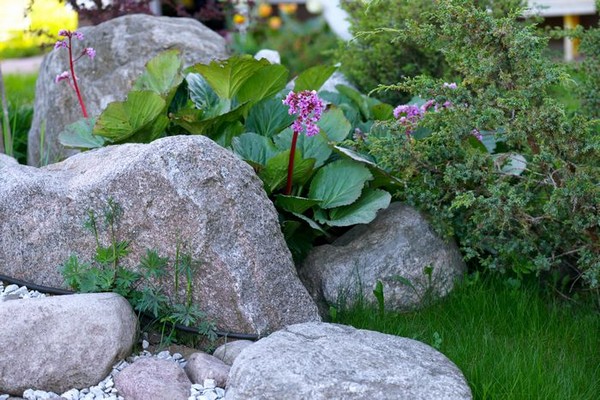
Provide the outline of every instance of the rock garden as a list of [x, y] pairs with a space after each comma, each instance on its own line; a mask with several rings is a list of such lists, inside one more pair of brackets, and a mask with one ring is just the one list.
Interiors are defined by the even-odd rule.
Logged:
[[[600, 44], [597, 26], [552, 33], [579, 39], [582, 59], [568, 65], [547, 54], [549, 33], [515, 1], [443, 0], [433, 5], [395, 0], [393, 13], [386, 2], [306, 1], [306, 5], [233, 2], [202, 24], [191, 11], [175, 7], [180, 16], [154, 16], [146, 0], [131, 8], [77, 9], [86, 26], [54, 32], [53, 49], [46, 53], [34, 81], [18, 89], [19, 75], [0, 75], [2, 106], [0, 155], [0, 399], [120, 400], [373, 399], [595, 398], [600, 388], [600, 111]], [[350, 26], [327, 27], [341, 10]]]

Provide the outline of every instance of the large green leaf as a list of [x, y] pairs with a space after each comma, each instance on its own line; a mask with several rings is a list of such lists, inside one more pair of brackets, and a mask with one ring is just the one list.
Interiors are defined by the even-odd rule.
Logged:
[[391, 195], [386, 191], [378, 189], [367, 189], [357, 201], [349, 205], [332, 209], [329, 213], [329, 219], [325, 223], [331, 226], [349, 226], [357, 224], [365, 224], [371, 222], [376, 216], [378, 210], [387, 208], [391, 200]]
[[363, 119], [368, 120], [372, 118], [369, 105], [366, 97], [359, 92], [348, 86], [339, 84], [335, 86], [339, 92], [351, 100], [354, 106], [359, 110], [362, 115]]
[[279, 194], [275, 196], [275, 205], [289, 212], [302, 214], [307, 210], [315, 205], [317, 205], [321, 201], [297, 196], [291, 196]]
[[255, 74], [256, 71], [272, 64], [265, 60], [258, 61], [249, 56], [235, 56], [226, 60], [212, 61], [208, 65], [204, 64], [196, 64], [190, 68], [191, 71], [200, 73], [208, 82], [212, 88], [220, 98], [230, 100], [234, 98], [244, 83]]
[[315, 175], [310, 184], [309, 197], [310, 198], [322, 201], [320, 205], [322, 209], [328, 209], [351, 204], [359, 198], [366, 182], [372, 179], [372, 175], [367, 168], [359, 163], [348, 160], [338, 160], [321, 168]]
[[270, 138], [253, 133], [245, 133], [232, 139], [232, 145], [234, 152], [246, 161], [263, 166], [266, 164], [267, 160], [277, 154], [278, 150]]
[[[309, 137], [303, 134], [299, 134], [296, 145], [297, 150], [301, 153], [304, 159], [315, 158], [315, 168], [322, 166], [329, 157], [332, 152], [324, 135], [320, 134]], [[293, 132], [291, 128], [288, 128], [273, 138], [277, 147], [282, 150], [290, 149], [293, 137]]]
[[93, 134], [93, 129], [95, 122], [95, 118], [82, 118], [76, 122], [66, 126], [64, 131], [61, 132], [58, 137], [61, 144], [65, 147], [83, 149], [89, 149], [102, 147], [105, 144], [106, 140], [103, 136], [97, 136]]
[[237, 99], [239, 103], [250, 101], [254, 103], [274, 95], [281, 91], [286, 85], [288, 81], [288, 71], [283, 65], [267, 65], [257, 70], [249, 79], [247, 79], [242, 85], [237, 93]]
[[[267, 161], [264, 169], [259, 173], [259, 177], [264, 181], [266, 191], [269, 193], [284, 187], [287, 183], [287, 176], [290, 151], [286, 150], [272, 157]], [[297, 150], [294, 156], [294, 166], [292, 178], [294, 185], [302, 185], [309, 179], [312, 174], [315, 161], [314, 159], [303, 159]]]
[[183, 81], [183, 76], [181, 73], [182, 63], [179, 50], [174, 49], [162, 52], [150, 60], [146, 65], [145, 71], [138, 77], [133, 86], [133, 90], [142, 91], [147, 90], [152, 91], [163, 96], [167, 96]]
[[318, 125], [326, 134], [330, 141], [336, 142], [340, 142], [346, 139], [349, 134], [352, 127], [350, 123], [346, 118], [342, 110], [336, 107], [337, 108], [332, 108], [325, 112], [318, 123]]
[[131, 91], [128, 95], [126, 101], [110, 103], [104, 111], [99, 116], [94, 127], [93, 133], [107, 138], [114, 142], [121, 142], [135, 135], [139, 138], [146, 136], [149, 142], [154, 134], [155, 136], [155, 129], [152, 125], [166, 109], [166, 102], [161, 96], [154, 92], [150, 91]]
[[371, 172], [374, 178], [370, 183], [371, 188], [381, 187], [382, 186], [390, 188], [400, 185], [401, 181], [377, 165], [374, 161], [359, 153], [353, 150], [335, 145], [333, 148], [335, 152], [344, 158], [356, 161], [365, 165]]
[[314, 90], [318, 91], [321, 87], [329, 78], [333, 74], [337, 68], [333, 66], [316, 66], [306, 70], [297, 76], [294, 86], [294, 91], [297, 93], [304, 90]]
[[276, 98], [269, 99], [266, 99], [256, 104], [250, 109], [246, 123], [246, 129], [251, 132], [255, 132], [261, 135], [270, 136], [277, 134], [287, 127], [291, 125], [295, 118], [295, 115], [289, 115], [287, 107], [283, 105], [281, 100]]
[[190, 133], [195, 134], [201, 134], [213, 138], [223, 133], [223, 130], [226, 129], [227, 125], [236, 124], [243, 118], [250, 104], [246, 103], [239, 106], [229, 112], [211, 118], [203, 119], [203, 113], [199, 110], [183, 110], [172, 116], [172, 121], [185, 129]]
[[196, 108], [202, 110], [203, 118], [206, 119], [218, 116], [229, 112], [231, 107], [231, 101], [227, 99], [220, 99], [201, 74], [195, 73], [189, 73], [186, 78], [190, 95], [190, 97]]

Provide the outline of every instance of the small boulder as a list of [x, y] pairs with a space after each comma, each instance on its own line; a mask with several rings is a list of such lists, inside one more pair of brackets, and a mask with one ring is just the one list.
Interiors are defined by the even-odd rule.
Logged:
[[133, 363], [129, 365], [116, 375], [115, 380], [115, 387], [118, 391], [119, 395], [128, 400], [187, 400], [190, 394], [191, 382], [181, 367], [171, 361], [148, 357], [143, 357], [138, 359]]
[[224, 344], [215, 349], [213, 356], [221, 360], [228, 365], [232, 365], [235, 359], [243, 350], [255, 342], [248, 340], [236, 340]]
[[378, 281], [382, 281], [385, 308], [389, 310], [412, 310], [432, 300], [446, 295], [453, 287], [455, 280], [463, 276], [466, 268], [456, 244], [442, 240], [432, 229], [426, 219], [415, 208], [399, 203], [392, 203], [387, 209], [380, 212], [370, 224], [356, 226], [331, 244], [315, 247], [304, 261], [298, 271], [301, 279], [319, 306], [322, 316], [327, 315], [330, 305], [349, 305], [362, 296], [367, 303], [377, 305], [377, 300], [373, 293]]
[[95, 385], [107, 376], [116, 362], [128, 356], [132, 349], [137, 331], [137, 318], [127, 300], [115, 293], [94, 293], [14, 300], [0, 303], [0, 319], [2, 327], [0, 334], [0, 393], [22, 395], [27, 388], [33, 388], [60, 393], [74, 387], [87, 387]]
[[[181, 50], [185, 66], [201, 62], [206, 63], [215, 58], [226, 58], [228, 54], [225, 39], [196, 20], [189, 18], [158, 17], [149, 15], [133, 14], [113, 19], [92, 27], [83, 27], [78, 30], [84, 34], [83, 42], [75, 40], [73, 44], [76, 55], [88, 46], [96, 50], [95, 60], [83, 59], [76, 64], [75, 69], [81, 91], [89, 116], [96, 117], [110, 102], [123, 100], [149, 60], [164, 50], [173, 49]], [[59, 86], [55, 82], [55, 76], [68, 69], [68, 57], [66, 49], [58, 49], [48, 53], [44, 58], [37, 78], [33, 120], [28, 136], [28, 164], [35, 165], [57, 162], [77, 152], [73, 150], [67, 150], [58, 142], [58, 135], [68, 125], [80, 119], [82, 115], [75, 93], [64, 81]], [[40, 144], [44, 146], [45, 160], [40, 160]], [[44, 143], [41, 143], [42, 126], [44, 129]]]
[[289, 326], [257, 342], [243, 351], [231, 367], [225, 400], [242, 400], [259, 399], [263, 400], [378, 399], [445, 400], [468, 400], [472, 398], [471, 391], [460, 370], [446, 357], [431, 347], [415, 340], [340, 325], [321, 323], [306, 323]]
[[187, 363], [184, 369], [192, 383], [198, 383], [202, 384], [206, 379], [213, 379], [218, 387], [224, 387], [227, 381], [230, 369], [230, 366], [219, 359], [206, 353], [197, 352], [193, 354], [187, 359]]

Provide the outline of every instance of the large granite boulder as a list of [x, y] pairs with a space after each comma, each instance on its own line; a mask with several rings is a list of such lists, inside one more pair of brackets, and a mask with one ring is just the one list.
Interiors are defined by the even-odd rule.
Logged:
[[350, 305], [361, 296], [367, 303], [375, 305], [377, 300], [373, 293], [378, 281], [382, 281], [385, 306], [387, 310], [412, 310], [446, 294], [452, 289], [454, 282], [464, 274], [466, 267], [455, 243], [442, 240], [432, 229], [426, 219], [415, 208], [399, 203], [393, 203], [385, 210], [381, 211], [371, 223], [364, 225], [357, 225], [330, 245], [317, 246], [313, 249], [298, 270], [301, 279], [319, 306], [323, 316], [327, 315], [330, 305]]
[[[96, 248], [95, 237], [84, 226], [89, 210], [93, 210], [102, 222], [102, 210], [110, 199], [122, 208], [122, 217], [116, 227], [116, 238], [130, 241], [130, 253], [123, 261], [123, 266], [135, 268], [147, 249], [156, 249], [159, 254], [174, 259], [178, 248], [200, 263], [191, 274], [192, 300], [221, 330], [262, 334], [294, 323], [320, 320], [316, 306], [299, 279], [279, 226], [277, 212], [265, 193], [261, 182], [250, 166], [204, 136], [176, 136], [161, 139], [148, 144], [129, 144], [107, 147], [75, 155], [60, 163], [38, 168], [19, 165], [7, 156], [0, 155], [0, 274], [47, 286], [65, 286], [59, 267], [74, 253], [83, 261], [91, 261]], [[161, 279], [160, 285], [170, 297], [185, 298], [186, 275], [179, 276], [179, 293], [175, 294], [175, 272], [172, 265]], [[100, 243], [106, 246], [110, 241], [108, 230], [99, 225]]]
[[240, 400], [259, 399], [263, 400], [338, 399], [362, 399], [465, 400], [472, 398], [471, 391], [460, 370], [446, 357], [431, 347], [415, 340], [340, 325], [321, 323], [305, 323], [290, 326], [267, 337], [246, 348], [235, 360], [230, 372], [225, 399]]
[[80, 388], [95, 385], [107, 376], [114, 363], [130, 355], [137, 333], [137, 317], [126, 299], [115, 293], [96, 293], [0, 301], [0, 312], [1, 329], [0, 336], [0, 392], [21, 396], [26, 389], [34, 388], [60, 393], [74, 387]]
[[[181, 49], [185, 66], [201, 62], [205, 63], [217, 58], [227, 58], [226, 42], [222, 37], [197, 21], [189, 18], [172, 18], [137, 14], [116, 18], [93, 27], [85, 27], [78, 30], [84, 34], [84, 41], [74, 40], [74, 52], [80, 52], [83, 48], [90, 47], [96, 49], [96, 58], [92, 61], [86, 57], [77, 62], [75, 70], [89, 116], [97, 116], [110, 102], [124, 100], [133, 83], [143, 70], [148, 60], [165, 50], [174, 48]], [[44, 58], [37, 79], [33, 121], [28, 138], [28, 164], [40, 166], [41, 128], [45, 128], [44, 141], [44, 164], [56, 162], [77, 152], [65, 148], [58, 142], [58, 135], [67, 125], [76, 121], [83, 116], [74, 91], [64, 82], [58, 85], [54, 81], [57, 75], [68, 69], [68, 54], [64, 48], [48, 53]]]

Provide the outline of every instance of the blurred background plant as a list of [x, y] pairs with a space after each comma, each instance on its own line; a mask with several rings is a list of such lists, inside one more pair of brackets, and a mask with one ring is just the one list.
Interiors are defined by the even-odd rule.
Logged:
[[330, 29], [320, 12], [319, 2], [308, 3], [306, 8], [299, 8], [296, 3], [279, 3], [276, 7], [263, 0], [252, 5], [248, 2], [230, 3], [232, 6], [228, 11], [227, 25], [229, 29], [228, 37], [232, 52], [239, 54], [254, 54], [262, 49], [269, 49], [278, 51], [280, 55], [282, 64], [289, 68], [293, 77], [310, 67], [318, 65], [332, 65], [334, 57], [334, 50], [337, 46], [338, 38]]
[[18, 58], [42, 54], [46, 48], [51, 48], [58, 38], [57, 34], [60, 29], [76, 30], [78, 22], [77, 13], [58, 0], [0, 0], [0, 49], [0, 59]]

